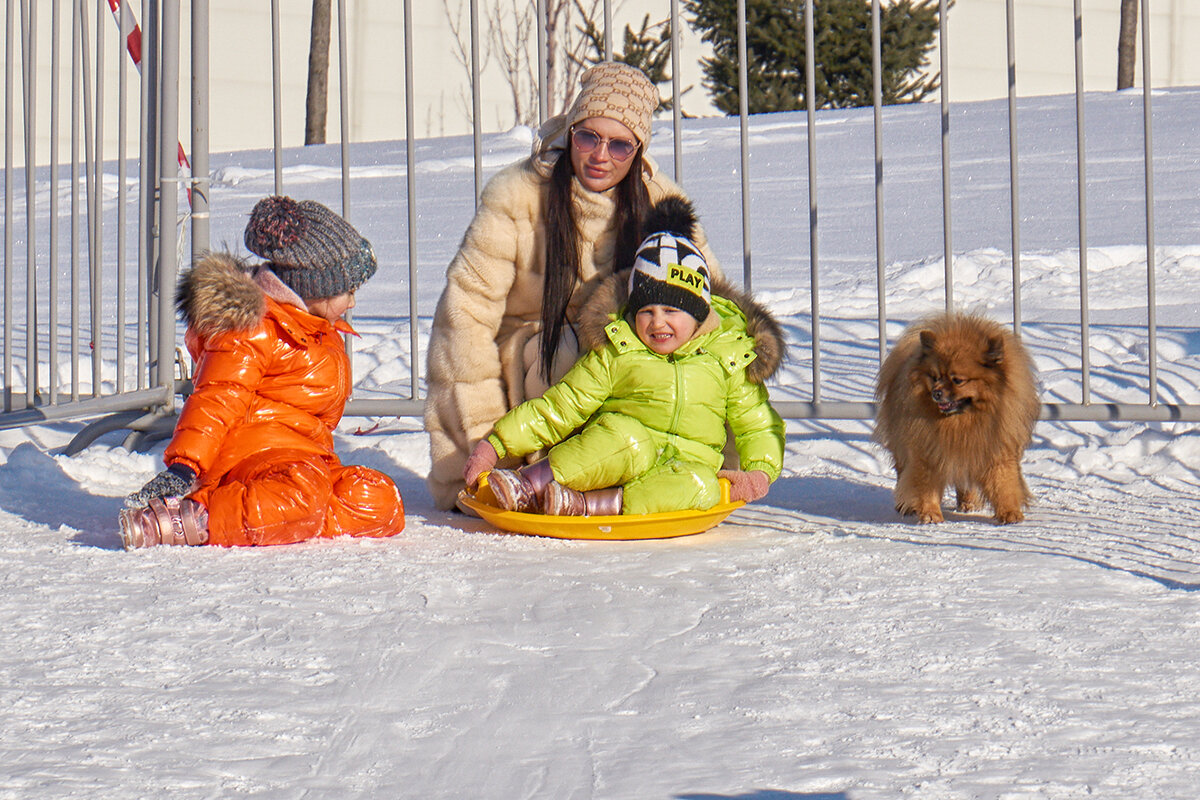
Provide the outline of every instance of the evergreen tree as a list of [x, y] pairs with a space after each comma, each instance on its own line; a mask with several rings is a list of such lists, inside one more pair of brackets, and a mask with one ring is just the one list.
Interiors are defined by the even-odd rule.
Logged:
[[[805, 0], [746, 0], [748, 108], [751, 113], [802, 109], [805, 105]], [[814, 0], [815, 80], [815, 107], [841, 108], [871, 105], [873, 93], [871, 0]], [[882, 103], [888, 104], [920, 101], [938, 89], [940, 74], [923, 72], [938, 29], [938, 0], [896, 0], [881, 6]], [[718, 109], [728, 114], [738, 114], [738, 83], [737, 0], [683, 0], [693, 26], [714, 49], [714, 56], [702, 60], [706, 84]]]

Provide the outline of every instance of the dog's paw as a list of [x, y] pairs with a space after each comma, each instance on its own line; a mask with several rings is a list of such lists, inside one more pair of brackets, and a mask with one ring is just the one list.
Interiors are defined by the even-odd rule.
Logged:
[[995, 521], [999, 524], [1009, 524], [1022, 522], [1025, 518], [1022, 509], [1018, 509], [1002, 510], [997, 510], [994, 517]]
[[915, 505], [897, 503], [895, 507], [897, 512], [904, 516], [916, 516], [916, 521], [920, 524], [931, 524], [944, 522], [944, 518], [941, 510], [939, 506], [925, 507], [919, 507]]
[[984, 509], [986, 504], [980, 492], [974, 489], [956, 491], [956, 511], [966, 513], [976, 512]]

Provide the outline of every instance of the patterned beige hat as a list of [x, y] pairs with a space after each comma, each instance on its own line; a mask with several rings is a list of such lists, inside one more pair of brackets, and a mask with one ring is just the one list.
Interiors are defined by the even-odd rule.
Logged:
[[581, 79], [581, 90], [566, 115], [568, 128], [588, 118], [601, 117], [620, 122], [630, 129], [645, 148], [650, 142], [652, 117], [660, 102], [658, 90], [645, 74], [635, 67], [619, 62], [601, 62], [585, 72]]

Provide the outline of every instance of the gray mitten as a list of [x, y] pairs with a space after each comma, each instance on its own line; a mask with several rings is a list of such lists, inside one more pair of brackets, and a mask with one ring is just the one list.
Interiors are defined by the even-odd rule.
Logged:
[[144, 485], [141, 489], [127, 496], [124, 502], [127, 507], [134, 508], [145, 506], [151, 499], [169, 497], [182, 497], [188, 494], [192, 488], [195, 481], [195, 474], [188, 466], [181, 464], [174, 464], [161, 472]]

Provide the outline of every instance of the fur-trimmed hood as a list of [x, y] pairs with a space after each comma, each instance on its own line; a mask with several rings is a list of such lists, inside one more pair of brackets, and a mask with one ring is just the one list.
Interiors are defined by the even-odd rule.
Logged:
[[229, 253], [215, 252], [203, 255], [180, 277], [175, 298], [176, 307], [186, 325], [204, 337], [227, 332], [251, 330], [262, 322], [267, 308], [266, 298], [270, 297], [281, 303], [306, 308], [304, 301], [278, 278], [265, 264], [254, 266]]
[[[737, 305], [747, 319], [747, 334], [755, 340], [754, 352], [757, 356], [746, 369], [747, 378], [756, 383], [764, 383], [776, 374], [786, 357], [786, 343], [781, 326], [769, 311], [748, 293], [723, 278], [713, 277], [711, 295], [723, 297]], [[605, 329], [612, 315], [622, 313], [627, 303], [630, 270], [627, 269], [604, 280], [595, 290], [581, 311], [577, 333], [582, 350], [598, 350], [606, 346], [608, 340]], [[700, 325], [697, 336], [716, 329], [720, 323], [714, 310]]]

